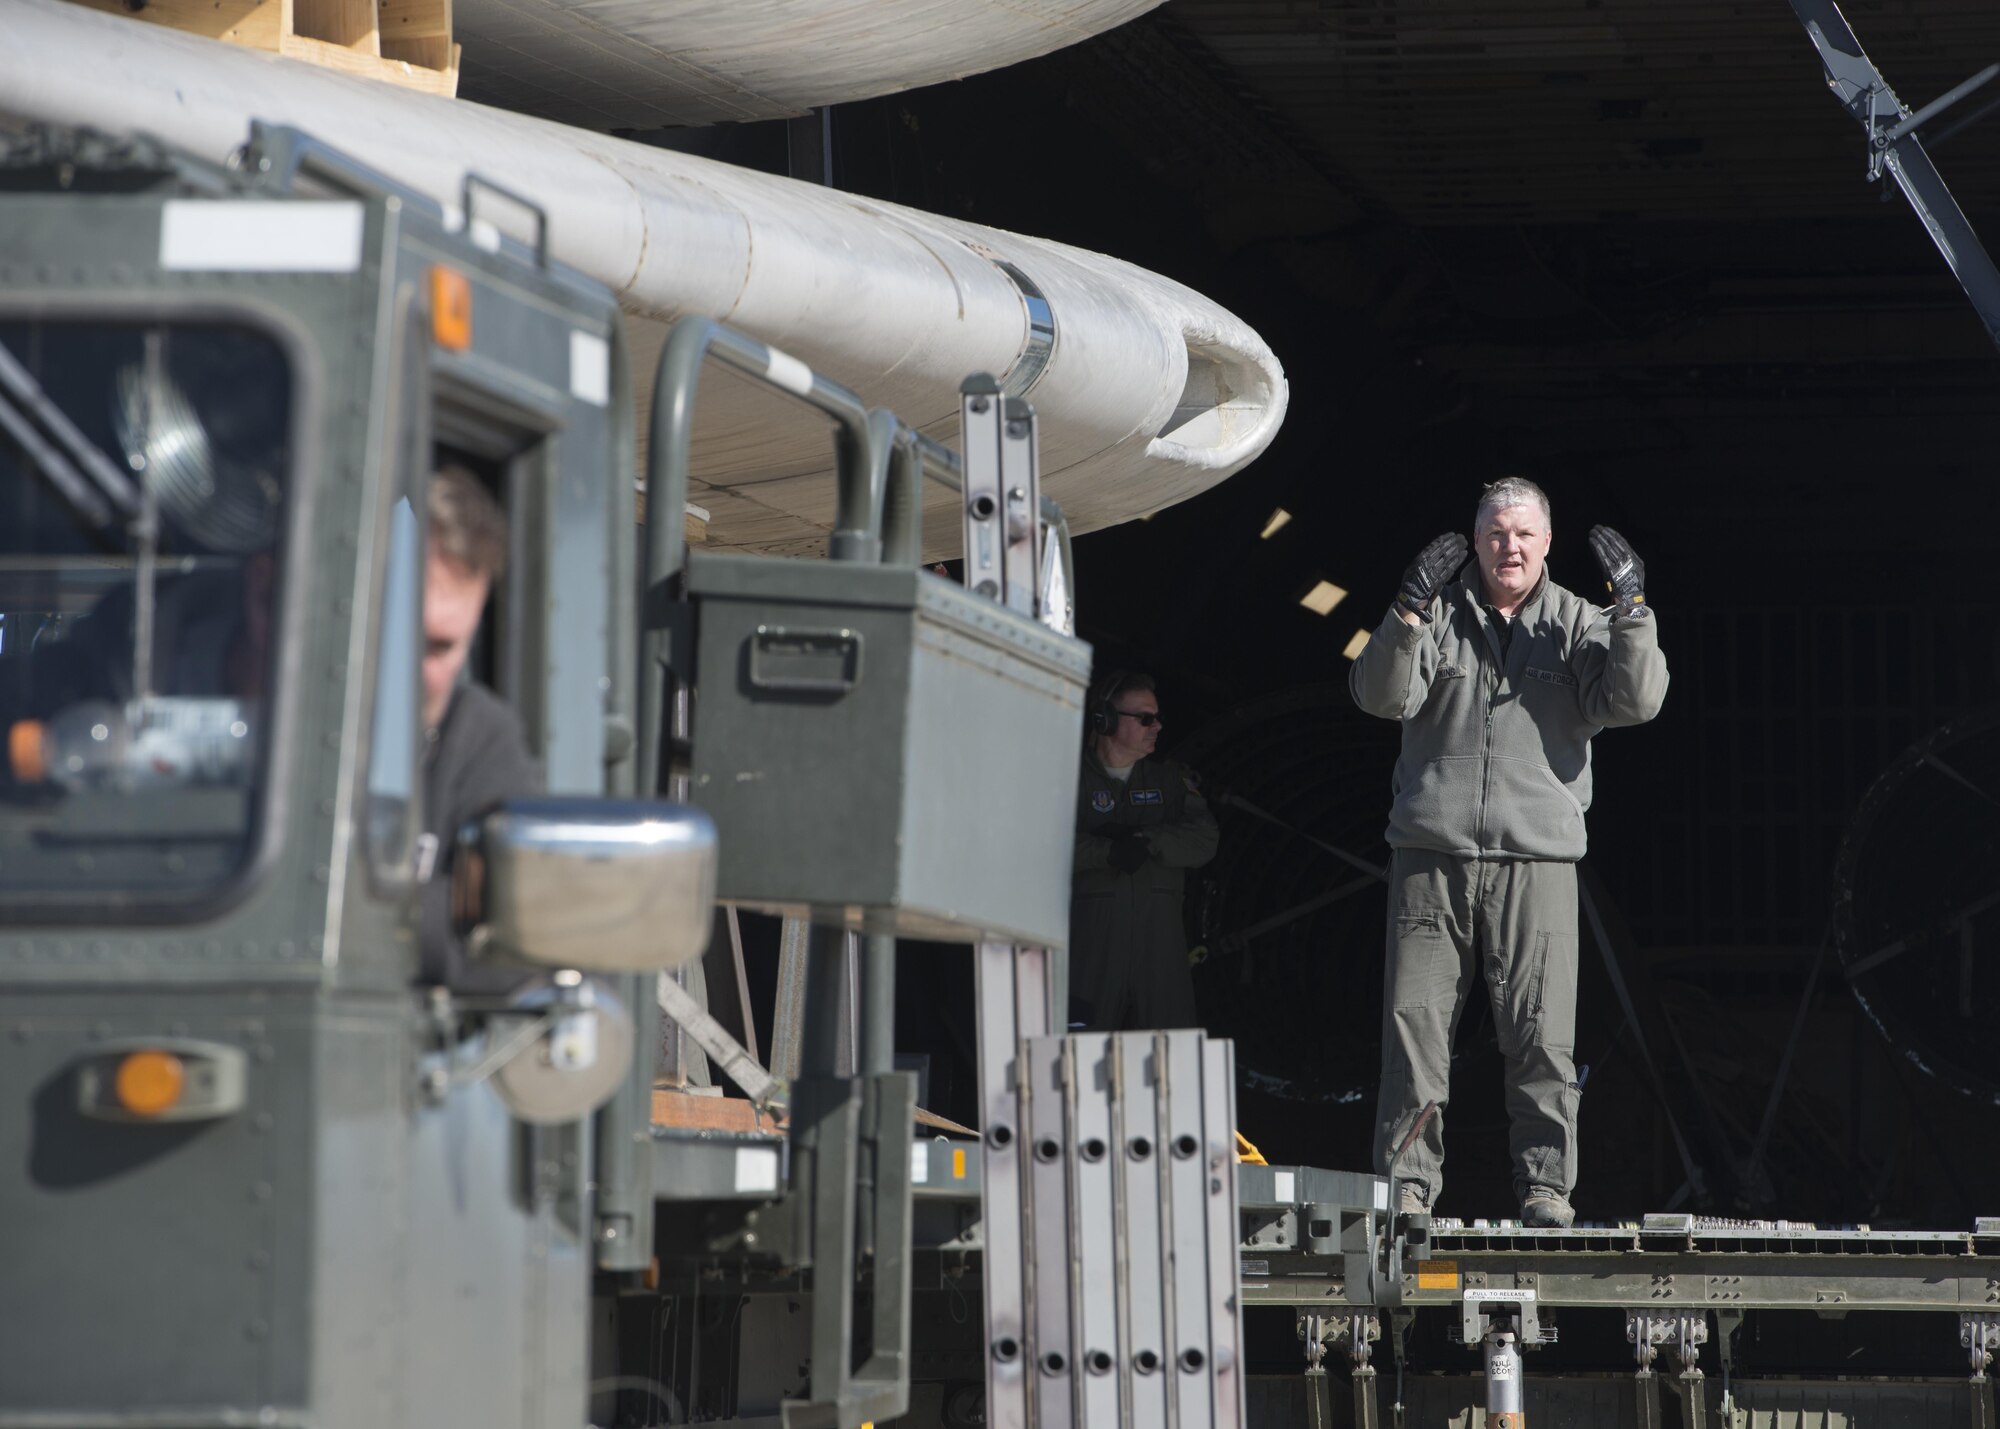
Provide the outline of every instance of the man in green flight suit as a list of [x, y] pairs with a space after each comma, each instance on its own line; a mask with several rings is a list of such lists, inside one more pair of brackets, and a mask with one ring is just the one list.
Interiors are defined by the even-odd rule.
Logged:
[[1082, 761], [1070, 924], [1071, 1019], [1097, 1031], [1198, 1027], [1183, 921], [1184, 870], [1204, 865], [1215, 854], [1219, 831], [1191, 770], [1152, 755], [1163, 725], [1154, 680], [1141, 672], [1112, 672], [1095, 682], [1088, 697], [1086, 750]]
[[1554, 584], [1544, 564], [1552, 540], [1548, 498], [1533, 482], [1511, 477], [1485, 488], [1475, 516], [1473, 570], [1453, 581], [1469, 550], [1463, 535], [1440, 535], [1411, 563], [1388, 613], [1350, 669], [1350, 687], [1361, 709], [1403, 725], [1390, 822], [1389, 918], [1375, 1162], [1381, 1174], [1429, 1101], [1440, 1108], [1397, 1167], [1396, 1210], [1404, 1215], [1434, 1207], [1442, 1184], [1443, 1127], [1453, 1036], [1469, 996], [1485, 984], [1504, 1066], [1515, 1188], [1527, 1226], [1567, 1226], [1577, 1171], [1578, 1088], [1573, 1057], [1578, 946], [1576, 866], [1586, 849], [1585, 813], [1592, 798], [1591, 739], [1604, 728], [1642, 724], [1658, 714], [1669, 681], [1656, 621], [1644, 593], [1644, 565], [1615, 530], [1595, 526], [1588, 538], [1614, 601], [1608, 610]]

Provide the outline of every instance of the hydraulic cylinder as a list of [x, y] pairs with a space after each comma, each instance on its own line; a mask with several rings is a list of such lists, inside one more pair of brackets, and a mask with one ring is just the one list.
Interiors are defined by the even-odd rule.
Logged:
[[1483, 1338], [1487, 1392], [1486, 1429], [1525, 1429], [1526, 1422], [1523, 1410], [1522, 1363], [1516, 1334], [1512, 1329], [1495, 1328], [1488, 1331]]

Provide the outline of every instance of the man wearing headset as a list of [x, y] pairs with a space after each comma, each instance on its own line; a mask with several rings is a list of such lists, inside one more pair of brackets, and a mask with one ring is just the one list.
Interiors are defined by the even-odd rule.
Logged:
[[[1586, 852], [1585, 815], [1592, 798], [1590, 742], [1603, 728], [1643, 724], [1659, 712], [1669, 680], [1655, 619], [1645, 597], [1645, 566], [1618, 533], [1600, 525], [1588, 537], [1614, 603], [1607, 609], [1552, 583], [1544, 563], [1552, 542], [1549, 499], [1533, 482], [1509, 477], [1486, 488], [1476, 512], [1472, 545], [1455, 533], [1439, 536], [1410, 564], [1390, 610], [1350, 669], [1350, 686], [1360, 708], [1403, 725], [1388, 837], [1391, 850], [1381, 1079], [1374, 1163], [1382, 1173], [1428, 1102], [1440, 1107], [1398, 1165], [1397, 1213], [1432, 1209], [1442, 1184], [1443, 1130], [1453, 1035], [1469, 997], [1482, 983], [1490, 1001], [1504, 1067], [1515, 1185], [1525, 1225], [1568, 1226], [1577, 1171], [1578, 1085], [1573, 1057], [1578, 943], [1576, 863]], [[1457, 580], [1470, 548], [1477, 560]]]
[[1088, 730], [1080, 783], [1070, 927], [1071, 1019], [1099, 1031], [1199, 1026], [1183, 925], [1184, 870], [1204, 865], [1216, 852], [1218, 829], [1191, 770], [1152, 755], [1163, 727], [1154, 680], [1144, 673], [1120, 671], [1099, 677], [1088, 694]]

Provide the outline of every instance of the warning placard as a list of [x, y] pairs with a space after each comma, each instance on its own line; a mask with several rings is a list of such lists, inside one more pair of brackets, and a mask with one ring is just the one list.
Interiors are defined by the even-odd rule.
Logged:
[[1420, 1290], [1439, 1290], [1454, 1291], [1459, 1288], [1459, 1272], [1457, 1262], [1450, 1260], [1432, 1260], [1419, 1262], [1416, 1268], [1416, 1287]]

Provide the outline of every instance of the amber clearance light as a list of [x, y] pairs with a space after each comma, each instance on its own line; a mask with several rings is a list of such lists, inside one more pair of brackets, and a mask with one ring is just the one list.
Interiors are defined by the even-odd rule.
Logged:
[[114, 1087], [117, 1102], [126, 1112], [139, 1117], [157, 1116], [170, 1109], [180, 1100], [185, 1083], [185, 1072], [182, 1060], [173, 1054], [157, 1050], [140, 1050], [128, 1054], [119, 1065], [115, 1078]]
[[449, 351], [465, 351], [470, 347], [472, 338], [473, 304], [471, 284], [464, 274], [443, 265], [434, 265], [430, 271], [430, 295], [433, 339], [438, 346]]

